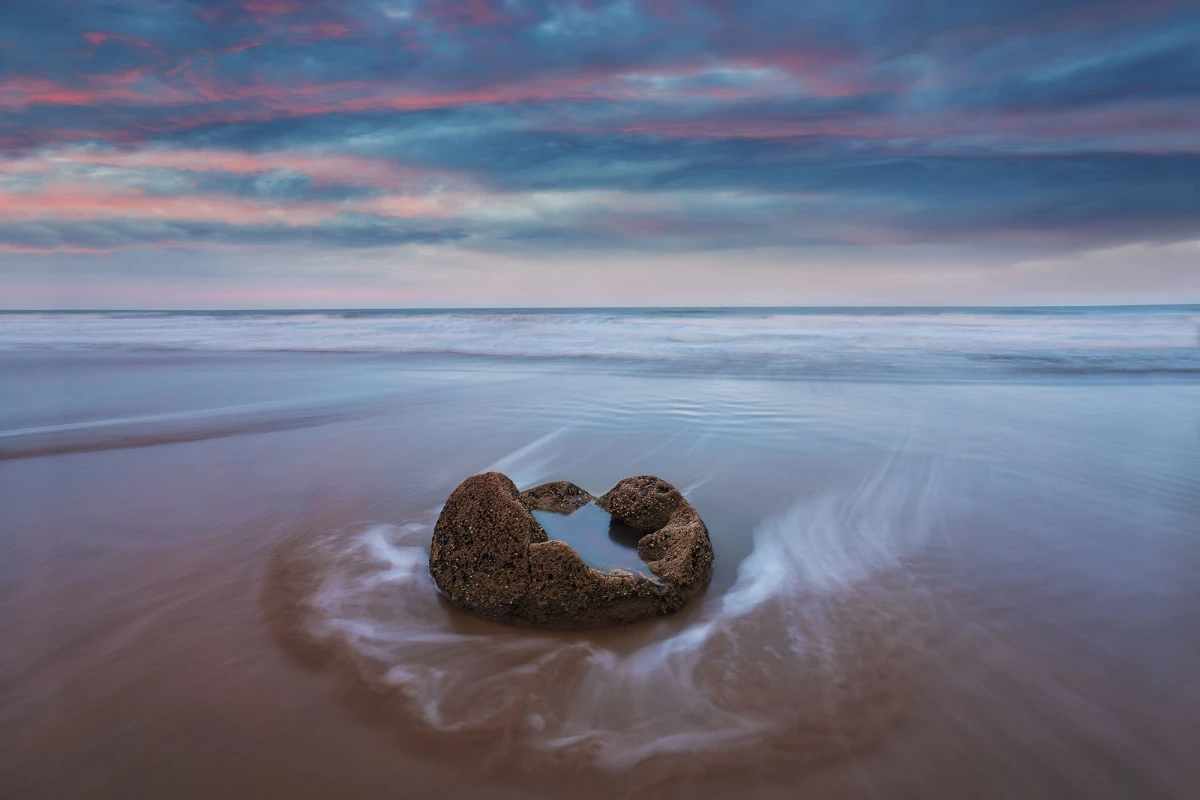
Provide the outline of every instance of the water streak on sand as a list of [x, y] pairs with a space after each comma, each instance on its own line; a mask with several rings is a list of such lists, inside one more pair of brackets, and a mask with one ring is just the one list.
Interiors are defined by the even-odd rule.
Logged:
[[306, 427], [347, 419], [368, 412], [371, 404], [345, 402], [336, 407], [331, 404], [300, 404], [289, 402], [273, 402], [172, 413], [154, 414], [19, 428], [0, 431], [0, 460], [151, 446]]
[[525, 488], [534, 484], [542, 477], [546, 475], [546, 471], [553, 458], [562, 452], [547, 452], [546, 448], [569, 430], [571, 426], [563, 426], [515, 450], [511, 453], [493, 463], [482, 471], [492, 471], [503, 472], [519, 485]]

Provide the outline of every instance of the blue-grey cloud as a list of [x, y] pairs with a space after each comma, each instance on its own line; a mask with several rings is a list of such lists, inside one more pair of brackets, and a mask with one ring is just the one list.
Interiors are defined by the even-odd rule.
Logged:
[[453, 242], [462, 248], [524, 248], [540, 252], [621, 247], [653, 252], [741, 247], [868, 248], [896, 244], [1080, 247], [1088, 243], [1168, 242], [1197, 236], [1200, 103], [1200, 12], [1188, 3], [1133, 4], [1106, 0], [980, 0], [931, 6], [917, 0], [796, 3], [773, 0], [544, 1], [357, 0], [353, 2], [278, 0], [130, 3], [11, 0], [0, 11], [0, 247], [25, 252], [164, 246], [293, 246], [334, 250]]

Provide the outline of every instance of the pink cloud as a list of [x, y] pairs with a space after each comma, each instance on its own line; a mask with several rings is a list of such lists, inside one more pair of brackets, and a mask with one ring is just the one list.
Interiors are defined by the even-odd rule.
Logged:
[[129, 217], [143, 217], [221, 223], [233, 225], [259, 225], [266, 224], [311, 225], [338, 215], [337, 209], [326, 203], [269, 204], [217, 195], [158, 196], [135, 190], [114, 191], [110, 188], [91, 185], [59, 185], [42, 192], [0, 192], [0, 219], [8, 221], [32, 221], [50, 219], [70, 222]]
[[465, 175], [436, 169], [410, 167], [391, 160], [336, 154], [315, 154], [291, 152], [270, 152], [260, 153], [232, 150], [142, 149], [138, 150], [47, 150], [35, 156], [0, 160], [0, 170], [11, 175], [16, 173], [53, 175], [69, 165], [82, 164], [111, 167], [117, 169], [156, 169], [183, 172], [220, 172], [245, 175], [266, 174], [275, 170], [291, 170], [305, 175], [320, 185], [338, 185], [403, 190], [433, 186], [469, 187], [470, 181]]
[[[145, 67], [116, 74], [82, 76], [88, 85], [60, 84], [41, 79], [17, 77], [0, 81], [0, 108], [39, 105], [207, 106], [219, 103], [236, 107], [197, 113], [193, 120], [179, 119], [179, 126], [217, 122], [262, 121], [274, 118], [375, 110], [427, 110], [471, 105], [559, 100], [572, 101], [606, 100], [621, 101], [705, 99], [719, 101], [788, 95], [806, 96], [851, 94], [863, 88], [846, 77], [832, 79], [821, 69], [829, 60], [822, 54], [793, 54], [779, 65], [768, 59], [716, 65], [708, 63], [642, 70], [589, 69], [566, 75], [531, 77], [474, 87], [429, 91], [407, 87], [399, 91], [395, 82], [352, 81], [300, 84], [273, 84], [260, 79], [238, 84], [215, 80], [204, 71], [192, 69], [191, 59], [156, 76]], [[350, 30], [342, 23], [326, 22], [313, 25], [301, 24], [292, 29], [306, 36], [334, 38], [349, 35]], [[761, 71], [761, 76], [750, 75], [744, 83], [712, 84], [701, 80], [713, 70], [723, 68]], [[225, 49], [226, 53], [257, 46], [263, 42], [254, 38]], [[800, 75], [800, 65], [806, 66], [811, 74]]]
[[164, 55], [161, 49], [149, 41], [126, 35], [94, 31], [84, 33], [82, 37], [94, 47], [98, 47], [108, 41], [119, 41], [135, 47], [146, 49], [160, 56]]
[[398, 194], [339, 202], [303, 201], [272, 202], [215, 194], [159, 195], [135, 189], [121, 189], [95, 184], [58, 182], [40, 192], [0, 192], [0, 221], [32, 221], [50, 219], [70, 222], [118, 218], [153, 218], [220, 223], [232, 225], [275, 225], [306, 226], [332, 220], [345, 213], [363, 213], [392, 218], [444, 218], [452, 215], [454, 207], [462, 202], [453, 196], [437, 197]]
[[0, 253], [13, 254], [42, 254], [63, 253], [86, 254], [100, 254], [113, 252], [112, 248], [97, 248], [58, 244], [41, 247], [30, 245], [22, 245], [0, 242]]
[[293, 25], [289, 29], [299, 41], [317, 41], [346, 38], [353, 32], [346, 24], [324, 20], [316, 22]]
[[[0, 188], [0, 222], [52, 221], [73, 222], [120, 219], [152, 219], [215, 223], [234, 226], [264, 225], [309, 226], [331, 221], [347, 214], [363, 214], [384, 218], [416, 218], [443, 219], [453, 216], [481, 195], [464, 177], [435, 170], [418, 170], [388, 161], [344, 155], [155, 149], [127, 151], [48, 151], [37, 155], [0, 161], [0, 174], [11, 176], [38, 176], [31, 188], [27, 180], [13, 188]], [[264, 174], [284, 168], [305, 174], [318, 184], [369, 187], [382, 193], [339, 201], [291, 199], [273, 200], [208, 192], [160, 194], [147, 191], [114, 177], [114, 172], [145, 169], [178, 172], [216, 172], [234, 174]], [[105, 170], [80, 172], [78, 168], [87, 165]]]
[[149, 86], [136, 87], [132, 85], [144, 74], [137, 70], [114, 75], [96, 75], [86, 76], [91, 86], [69, 86], [44, 79], [19, 76], [0, 80], [0, 107], [23, 107], [29, 105], [93, 105], [105, 103], [132, 105], [178, 104], [196, 101], [195, 97], [184, 91], [166, 86], [156, 82]]

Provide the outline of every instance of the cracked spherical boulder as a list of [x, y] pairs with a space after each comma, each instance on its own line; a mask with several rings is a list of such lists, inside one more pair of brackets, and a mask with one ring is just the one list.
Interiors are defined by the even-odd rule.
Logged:
[[[709, 533], [696, 511], [671, 484], [649, 475], [624, 479], [599, 499], [567, 481], [544, 484], [521, 493], [505, 474], [489, 472], [467, 478], [450, 496], [436, 524], [430, 555], [430, 572], [443, 595], [457, 607], [496, 621], [559, 628], [592, 628], [632, 622], [676, 611], [708, 584], [714, 563]], [[593, 501], [617, 520], [644, 534], [638, 543], [638, 554], [646, 563], [649, 575], [620, 571], [602, 572], [588, 566], [565, 541], [549, 540], [531, 512], [535, 510], [569, 513]]]

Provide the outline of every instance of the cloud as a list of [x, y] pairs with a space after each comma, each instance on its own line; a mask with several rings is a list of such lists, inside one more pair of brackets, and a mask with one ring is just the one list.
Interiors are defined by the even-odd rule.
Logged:
[[711, 0], [526, 0], [519, 2], [416, 0], [222, 0], [201, 4], [12, 0], [0, 23], [0, 251], [27, 256], [213, 248], [302, 249], [318, 254], [440, 246], [466, 253], [588, 260], [605, 251], [665, 260], [683, 254], [773, 250], [803, 260], [850, 257], [858, 263], [916, 248], [953, 248], [978, 262], [1062, 258], [1097, 248], [1162, 247], [1197, 236], [1200, 148], [1193, 134], [1200, 122], [1200, 13], [1189, 3], [1062, 0], [1034, 3], [977, 0], [934, 7], [913, 0], [812, 3]]

